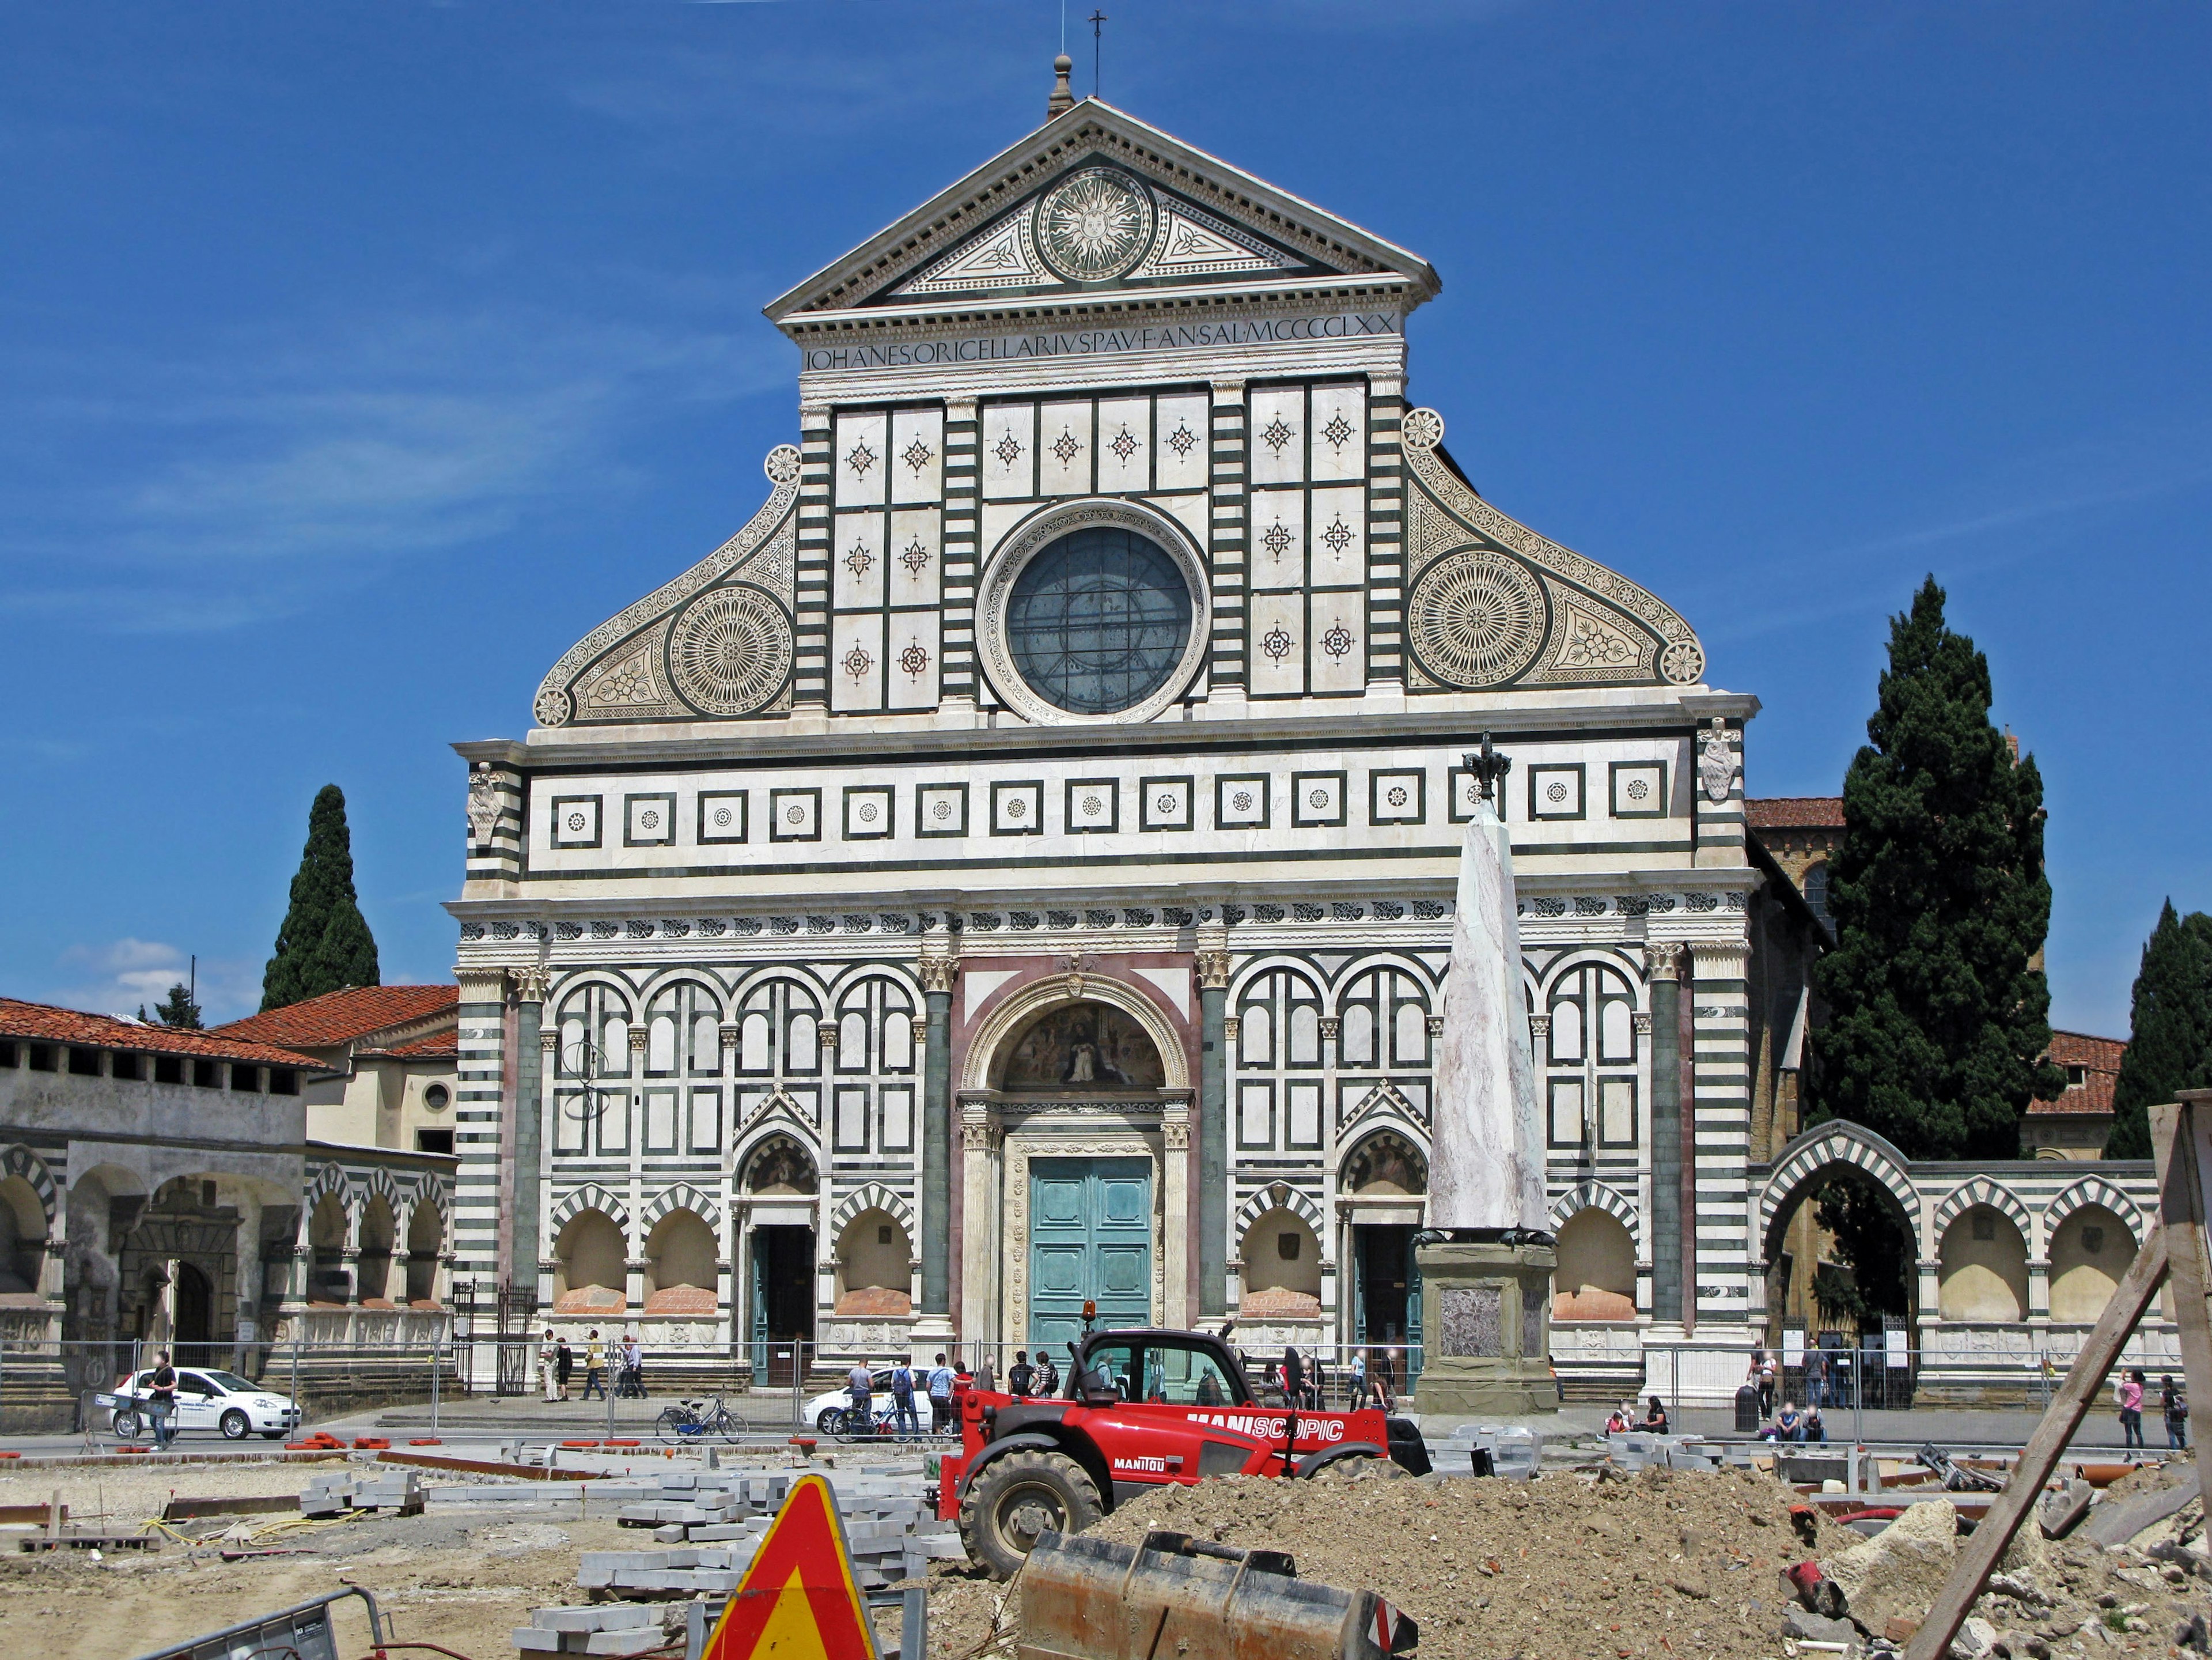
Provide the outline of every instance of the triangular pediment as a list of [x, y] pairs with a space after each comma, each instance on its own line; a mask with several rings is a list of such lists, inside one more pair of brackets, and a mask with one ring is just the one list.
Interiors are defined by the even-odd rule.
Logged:
[[965, 310], [1045, 297], [1079, 299], [1114, 293], [1181, 294], [1215, 288], [1261, 292], [1271, 283], [1350, 283], [1400, 289], [1408, 309], [1434, 295], [1439, 281], [1425, 260], [1093, 99], [1078, 104], [765, 308], [771, 319], [797, 331], [836, 314], [929, 312], [957, 303]]

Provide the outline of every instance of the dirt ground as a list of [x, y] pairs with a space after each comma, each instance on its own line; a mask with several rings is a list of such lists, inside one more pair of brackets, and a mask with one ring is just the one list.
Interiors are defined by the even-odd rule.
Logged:
[[[1151, 1527], [1292, 1554], [1302, 1578], [1379, 1591], [1419, 1620], [1422, 1660], [1779, 1660], [1785, 1608], [1778, 1570], [1808, 1556], [1826, 1557], [1858, 1542], [1859, 1535], [1823, 1521], [1809, 1549], [1790, 1525], [1794, 1492], [1762, 1474], [1656, 1472], [1626, 1481], [1553, 1473], [1526, 1485], [1503, 1481], [1423, 1481], [1370, 1473], [1303, 1484], [1234, 1477], [1160, 1491], [1121, 1510], [1100, 1525], [1103, 1535], [1133, 1543]], [[2009, 1637], [2012, 1655], [2167, 1654], [2179, 1621], [2212, 1607], [2202, 1578], [2169, 1584], [2164, 1563], [2063, 1543], [2032, 1554], [2022, 1571], [2051, 1595], [2048, 1606], [1985, 1596], [1977, 1610]], [[932, 1660], [1012, 1650], [988, 1644], [997, 1615], [1008, 1636], [1018, 1623], [1019, 1594], [948, 1564], [932, 1579]], [[2193, 1506], [2175, 1520], [2183, 1534], [2203, 1526]]]
[[[651, 1535], [615, 1524], [611, 1503], [592, 1514], [586, 1499], [580, 1517], [548, 1509], [437, 1509], [416, 1517], [363, 1517], [322, 1524], [276, 1516], [201, 1524], [212, 1532], [239, 1523], [255, 1535], [250, 1547], [301, 1552], [223, 1563], [216, 1543], [193, 1547], [168, 1539], [156, 1553], [118, 1552], [95, 1563], [80, 1551], [24, 1556], [0, 1533], [0, 1654], [119, 1660], [354, 1583], [370, 1590], [400, 1639], [434, 1641], [474, 1660], [507, 1660], [514, 1654], [511, 1634], [533, 1608], [586, 1601], [574, 1582], [580, 1551], [651, 1548]], [[227, 1497], [299, 1493], [314, 1466], [262, 1464], [158, 1470], [68, 1470], [0, 1479], [0, 1505], [45, 1503], [58, 1486], [74, 1525], [88, 1526], [103, 1511], [115, 1531], [135, 1531], [173, 1496]], [[343, 1653], [367, 1651], [367, 1621], [348, 1603], [339, 1616]]]

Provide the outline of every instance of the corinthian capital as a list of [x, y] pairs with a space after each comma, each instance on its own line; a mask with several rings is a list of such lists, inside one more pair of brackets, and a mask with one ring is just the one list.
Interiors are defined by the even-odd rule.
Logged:
[[1649, 941], [1644, 947], [1646, 976], [1650, 979], [1672, 978], [1677, 974], [1681, 958], [1682, 946], [1675, 941]]
[[1225, 950], [1201, 950], [1194, 954], [1200, 987], [1204, 989], [1219, 989], [1226, 988], [1231, 972], [1231, 954]]

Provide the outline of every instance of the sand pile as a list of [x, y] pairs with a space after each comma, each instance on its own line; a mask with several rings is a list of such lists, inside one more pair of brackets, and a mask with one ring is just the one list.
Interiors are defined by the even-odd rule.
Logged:
[[[1292, 1554], [1302, 1578], [1379, 1591], [1419, 1620], [1423, 1660], [1780, 1660], [1785, 1614], [1796, 1606], [1780, 1584], [1779, 1570], [1808, 1557], [1832, 1559], [1863, 1542], [1858, 1533], [1819, 1520], [1809, 1546], [1791, 1523], [1795, 1492], [1764, 1474], [1650, 1472], [1627, 1480], [1556, 1473], [1534, 1481], [1409, 1480], [1371, 1470], [1308, 1483], [1233, 1477], [1161, 1490], [1121, 1509], [1099, 1526], [1103, 1535], [1133, 1543], [1152, 1527]], [[2211, 1587], [2185, 1565], [2148, 1557], [2150, 1537], [2118, 1554], [2073, 1541], [2045, 1546], [2039, 1536], [2008, 1561], [2009, 1575], [1977, 1608], [2014, 1655], [2167, 1654], [2179, 1623], [2212, 1609]], [[948, 1567], [933, 1581], [932, 1657], [954, 1660], [988, 1638], [1007, 1588]], [[2167, 1543], [2184, 1535], [2201, 1546], [2202, 1522], [2193, 1506], [2158, 1534]], [[1011, 1626], [1019, 1597], [1004, 1604]]]

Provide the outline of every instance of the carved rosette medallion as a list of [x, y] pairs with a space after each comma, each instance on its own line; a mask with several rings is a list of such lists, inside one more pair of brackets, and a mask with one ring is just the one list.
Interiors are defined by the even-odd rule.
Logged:
[[1487, 550], [1467, 550], [1443, 556], [1430, 566], [1417, 582], [1408, 608], [1409, 634], [1421, 667], [1443, 684], [1467, 689], [1493, 687], [1514, 679], [1534, 660], [1545, 636], [1546, 607], [1541, 588], [1533, 575], [1517, 561]]
[[678, 617], [672, 630], [669, 648], [670, 675], [681, 695], [705, 713], [726, 716], [744, 715], [765, 705], [781, 690], [793, 656], [791, 622], [774, 597], [762, 589], [742, 584], [709, 590], [690, 603]]
[[1148, 249], [1153, 238], [1155, 211], [1150, 192], [1141, 182], [1118, 168], [1102, 167], [1080, 170], [1050, 191], [1039, 204], [1036, 221], [1038, 247], [1056, 272], [1073, 283], [1108, 281], [1132, 269]]

